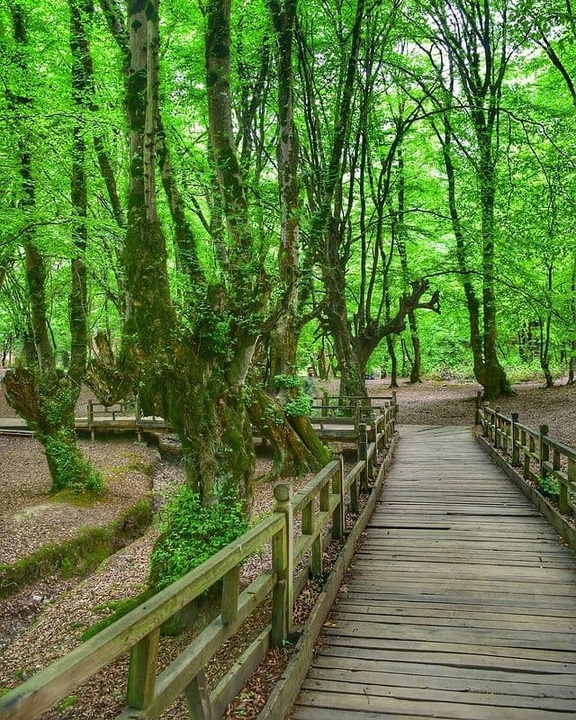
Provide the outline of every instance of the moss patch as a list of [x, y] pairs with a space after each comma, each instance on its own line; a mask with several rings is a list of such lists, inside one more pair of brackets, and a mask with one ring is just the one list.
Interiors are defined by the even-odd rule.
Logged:
[[50, 575], [57, 575], [63, 578], [75, 576], [85, 576], [95, 569], [103, 560], [142, 535], [152, 521], [152, 498], [141, 500], [123, 513], [114, 522], [102, 527], [88, 527], [81, 529], [75, 538], [55, 545], [47, 545], [31, 555], [12, 564], [0, 564], [0, 598], [7, 597], [18, 592], [22, 586], [36, 581]]

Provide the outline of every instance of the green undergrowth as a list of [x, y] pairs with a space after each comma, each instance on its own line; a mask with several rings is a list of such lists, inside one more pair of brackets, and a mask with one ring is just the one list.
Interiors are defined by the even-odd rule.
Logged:
[[[233, 497], [223, 497], [219, 503], [202, 505], [199, 495], [185, 485], [176, 490], [166, 503], [160, 514], [159, 525], [162, 534], [157, 541], [151, 557], [151, 567], [148, 587], [136, 597], [118, 600], [99, 606], [98, 610], [107, 610], [111, 613], [85, 630], [82, 636], [84, 642], [135, 609], [162, 589], [181, 578], [245, 532], [248, 528], [241, 502]], [[205, 603], [209, 606], [211, 593], [209, 589], [196, 602], [163, 625], [161, 634], [170, 635], [177, 634], [194, 622], [199, 606]]]
[[0, 599], [17, 593], [24, 586], [45, 577], [55, 575], [64, 579], [76, 576], [85, 576], [91, 572], [105, 559], [142, 535], [152, 521], [152, 498], [139, 500], [133, 507], [128, 509], [113, 522], [103, 527], [87, 527], [80, 529], [76, 538], [57, 544], [46, 545], [31, 555], [11, 564], [0, 564]]

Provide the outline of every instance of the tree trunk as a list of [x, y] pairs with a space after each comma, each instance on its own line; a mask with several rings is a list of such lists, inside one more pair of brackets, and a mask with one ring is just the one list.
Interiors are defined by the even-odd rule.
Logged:
[[298, 286], [300, 276], [299, 257], [299, 232], [300, 228], [298, 174], [299, 147], [297, 131], [294, 121], [293, 76], [292, 52], [296, 4], [296, 0], [267, 0], [276, 34], [278, 85], [278, 137], [277, 152], [279, 193], [281, 212], [281, 234], [278, 261], [282, 295], [279, 305], [277, 322], [270, 335], [270, 382], [277, 375], [293, 375], [297, 369], [297, 349], [301, 326], [298, 316], [299, 291]]
[[390, 376], [390, 388], [398, 388], [397, 358], [394, 346], [394, 341], [393, 336], [389, 335], [385, 337], [386, 339], [387, 348], [391, 363]]
[[[81, 453], [76, 444], [74, 413], [86, 367], [87, 351], [87, 305], [86, 272], [83, 258], [87, 242], [86, 216], [87, 206], [84, 141], [80, 129], [82, 112], [85, 108], [86, 77], [82, 69], [82, 55], [87, 49], [86, 37], [77, 6], [71, 2], [71, 28], [70, 43], [73, 61], [72, 92], [79, 117], [74, 129], [71, 188], [71, 200], [76, 214], [73, 236], [76, 251], [72, 261], [72, 276], [69, 303], [70, 312], [71, 358], [69, 375], [63, 377], [57, 372], [55, 354], [50, 341], [46, 297], [46, 264], [32, 237], [27, 234], [24, 244], [26, 280], [30, 305], [30, 329], [35, 352], [27, 358], [28, 367], [20, 366], [5, 377], [6, 397], [13, 408], [25, 419], [44, 449], [52, 481], [52, 491], [65, 489], [97, 491], [101, 490], [102, 480]], [[35, 184], [32, 172], [32, 156], [21, 136], [18, 150], [22, 188], [22, 206], [31, 210], [35, 208]], [[11, 7], [15, 44], [24, 51], [27, 42], [26, 31], [21, 7], [15, 2]], [[29, 106], [29, 98], [8, 94], [9, 105], [14, 108]], [[27, 71], [22, 64], [22, 73]]]
[[416, 317], [413, 311], [408, 314], [410, 329], [410, 335], [414, 352], [414, 356], [413, 360], [409, 380], [411, 384], [421, 383], [421, 345], [417, 325]]
[[[310, 471], [319, 469], [329, 460], [329, 454], [325, 447], [321, 444], [309, 422], [303, 423], [294, 422], [296, 418], [291, 419], [288, 424], [282, 407], [273, 400], [256, 384], [249, 388], [248, 412], [253, 423], [272, 447], [274, 462], [272, 470], [265, 479], [269, 480], [279, 477], [294, 477]], [[306, 437], [310, 442], [303, 441]]]

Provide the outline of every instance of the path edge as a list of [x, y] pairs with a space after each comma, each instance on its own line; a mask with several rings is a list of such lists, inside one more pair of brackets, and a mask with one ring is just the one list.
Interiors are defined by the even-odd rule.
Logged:
[[329, 578], [305, 623], [300, 637], [289, 662], [277, 683], [265, 706], [258, 716], [256, 720], [284, 720], [288, 718], [309, 668], [318, 636], [331, 609], [356, 549], [357, 542], [364, 531], [380, 498], [387, 470], [392, 463], [399, 434], [396, 430], [386, 456], [379, 468], [375, 483], [368, 500], [354, 527], [350, 532], [331, 573]]

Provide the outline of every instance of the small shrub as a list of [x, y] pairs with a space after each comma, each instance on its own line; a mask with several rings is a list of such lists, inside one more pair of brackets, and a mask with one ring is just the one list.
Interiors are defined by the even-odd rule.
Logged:
[[294, 417], [309, 416], [311, 411], [311, 401], [309, 397], [303, 393], [300, 394], [286, 403], [284, 407], [284, 411], [287, 416]]
[[172, 497], [165, 506], [160, 518], [160, 528], [162, 533], [152, 553], [150, 579], [154, 589], [159, 590], [177, 580], [209, 558], [221, 549], [244, 533], [248, 528], [241, 501], [230, 497], [223, 497], [220, 502], [205, 506], [201, 504], [199, 495], [186, 486], [182, 486]]
[[546, 473], [542, 478], [539, 479], [539, 487], [542, 492], [547, 495], [559, 495], [560, 490], [559, 481]]

